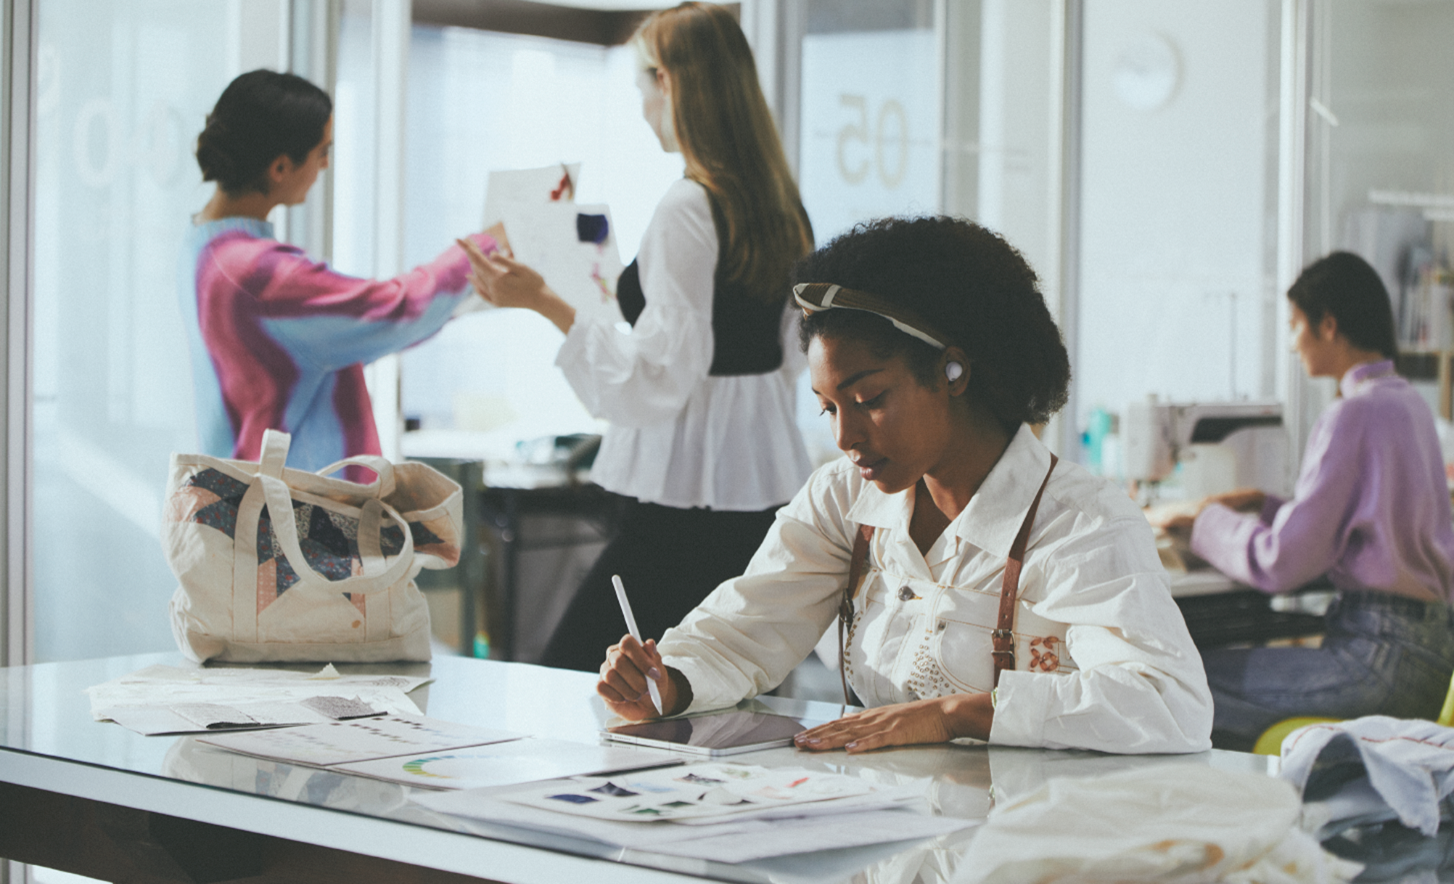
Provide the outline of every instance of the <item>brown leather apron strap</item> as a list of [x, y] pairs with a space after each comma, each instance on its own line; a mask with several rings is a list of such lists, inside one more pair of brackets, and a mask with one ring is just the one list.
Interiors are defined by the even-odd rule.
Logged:
[[1028, 511], [1011, 548], [1004, 570], [996, 629], [992, 630], [993, 685], [997, 687], [1001, 672], [1006, 669], [1012, 670], [1016, 669], [1013, 628], [1020, 574], [1030, 531], [1046, 486], [1059, 459], [1052, 453], [1049, 469]]
[[855, 536], [850, 562], [849, 578], [840, 601], [838, 623], [840, 677], [843, 691], [844, 705], [849, 705], [849, 691], [846, 679], [847, 659], [845, 634], [853, 620], [854, 612], [853, 600], [860, 582], [869, 547], [875, 528], [870, 525], [860, 525]]
[[[993, 683], [997, 687], [1001, 670], [1015, 668], [1013, 626], [1020, 574], [1030, 531], [1045, 489], [1059, 458], [1052, 453], [1049, 468], [1012, 545], [1005, 567], [996, 629], [992, 631]], [[849, 692], [846, 675], [848, 662], [846, 636], [854, 618], [854, 602], [869, 548], [875, 529], [869, 525], [860, 525], [854, 539], [848, 579], [840, 599], [838, 623], [840, 677], [845, 705], [849, 704]]]

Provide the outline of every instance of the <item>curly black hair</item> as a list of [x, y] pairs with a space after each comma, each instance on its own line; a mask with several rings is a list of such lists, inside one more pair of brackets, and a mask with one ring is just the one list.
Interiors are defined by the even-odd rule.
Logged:
[[[1021, 423], [1042, 423], [1065, 404], [1070, 377], [1068, 353], [1038, 287], [1038, 278], [1020, 253], [997, 234], [967, 220], [944, 216], [880, 219], [858, 225], [796, 263], [793, 281], [831, 283], [898, 301], [941, 329], [967, 356], [970, 363], [968, 394], [987, 408], [1012, 434]], [[886, 318], [859, 310], [831, 309], [808, 315], [800, 325], [800, 343], [805, 352], [813, 338], [820, 336], [857, 338], [867, 344], [881, 358], [903, 356], [919, 384], [934, 389], [941, 380], [938, 369], [940, 350], [896, 329]]]

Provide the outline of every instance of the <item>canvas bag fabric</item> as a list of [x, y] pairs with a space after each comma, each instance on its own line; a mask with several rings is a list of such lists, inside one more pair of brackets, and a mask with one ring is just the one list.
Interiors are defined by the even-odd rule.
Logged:
[[[162, 519], [162, 541], [167, 560], [179, 583], [170, 604], [173, 633], [183, 654], [195, 661], [424, 661], [430, 659], [430, 626], [427, 605], [413, 580], [422, 568], [440, 569], [455, 566], [461, 551], [463, 492], [459, 485], [423, 463], [394, 464], [381, 457], [352, 457], [313, 473], [285, 468], [289, 434], [267, 430], [259, 463], [190, 454], [173, 454]], [[377, 475], [368, 485], [329, 476], [348, 464], [366, 467]], [[294, 518], [277, 520], [274, 514], [286, 512]]]

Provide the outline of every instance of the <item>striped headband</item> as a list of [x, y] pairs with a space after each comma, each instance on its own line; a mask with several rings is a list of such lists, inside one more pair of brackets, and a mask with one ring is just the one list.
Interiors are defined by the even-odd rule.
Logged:
[[826, 283], [802, 283], [794, 286], [795, 299], [806, 315], [834, 308], [858, 310], [875, 314], [887, 319], [898, 329], [940, 350], [947, 349], [949, 338], [914, 312], [878, 295]]

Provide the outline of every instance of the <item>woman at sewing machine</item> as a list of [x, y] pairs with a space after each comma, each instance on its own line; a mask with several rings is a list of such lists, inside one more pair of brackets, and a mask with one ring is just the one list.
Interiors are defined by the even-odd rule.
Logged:
[[1454, 670], [1454, 631], [1449, 604], [1454, 586], [1454, 527], [1440, 446], [1428, 405], [1394, 369], [1395, 335], [1389, 297], [1376, 271], [1357, 255], [1338, 251], [1309, 265], [1288, 291], [1294, 346], [1309, 376], [1339, 378], [1338, 399], [1322, 414], [1312, 431], [1292, 499], [1284, 500], [1252, 488], [1206, 497], [1193, 512], [1163, 521], [1167, 530], [1190, 532], [1190, 549], [1232, 578], [1271, 593], [1285, 592], [1325, 575], [1340, 592], [1326, 614], [1325, 635], [1320, 648], [1212, 649], [1202, 654], [1215, 702], [1214, 745], [1246, 750], [1269, 725], [1292, 715], [1346, 719], [1374, 713], [1414, 719], [1437, 716]]

